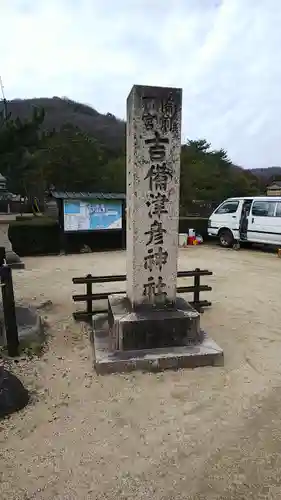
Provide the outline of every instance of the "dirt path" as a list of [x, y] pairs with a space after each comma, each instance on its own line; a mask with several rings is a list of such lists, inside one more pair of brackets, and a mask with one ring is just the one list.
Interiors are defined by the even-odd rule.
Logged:
[[276, 499], [280, 496], [281, 478], [281, 422], [279, 401], [281, 396], [280, 269], [281, 261], [274, 255], [250, 250], [230, 251], [206, 246], [184, 250], [180, 252], [180, 269], [207, 268], [214, 271], [214, 276], [204, 281], [213, 285], [213, 307], [202, 316], [202, 325], [225, 351], [225, 367], [209, 368], [152, 374], [112, 375], [98, 378], [93, 371], [91, 353], [86, 332], [72, 320], [73, 305], [71, 299], [72, 292], [84, 289], [73, 285], [70, 278], [88, 273], [125, 273], [125, 254], [121, 252], [59, 257], [25, 259], [27, 270], [14, 272], [16, 297], [35, 304], [52, 299], [53, 306], [46, 316], [51, 327], [48, 347], [42, 358], [19, 362], [13, 369], [34, 393], [33, 403], [20, 413], [1, 423], [0, 442], [0, 498], [4, 500], [43, 499], [75, 500], [134, 499], [174, 500], [178, 499], [209, 500]]

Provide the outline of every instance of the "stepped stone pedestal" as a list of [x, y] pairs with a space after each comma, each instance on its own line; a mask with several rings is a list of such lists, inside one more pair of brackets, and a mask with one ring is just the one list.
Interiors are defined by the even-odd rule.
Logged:
[[195, 343], [191, 343], [187, 337], [185, 345], [183, 341], [180, 345], [172, 345], [160, 347], [143, 349], [131, 349], [125, 350], [115, 349], [115, 337], [113, 339], [108, 327], [108, 317], [104, 313], [93, 317], [93, 326], [91, 330], [92, 340], [94, 348], [94, 364], [97, 374], [102, 375], [113, 373], [129, 372], [134, 370], [149, 371], [160, 371], [168, 369], [195, 368], [201, 366], [223, 366], [224, 361], [222, 349], [202, 331], [200, 331], [200, 342]]
[[127, 293], [108, 296], [108, 318], [99, 317], [94, 319], [95, 367], [98, 373], [105, 373], [138, 369], [148, 370], [222, 364], [223, 360], [223, 351], [200, 330], [200, 314], [176, 293], [177, 279], [179, 198], [181, 135], [181, 111], [182, 93], [181, 89], [156, 87], [134, 86], [127, 100]]
[[21, 260], [19, 256], [13, 251], [11, 242], [10, 241], [8, 237], [8, 230], [9, 224], [4, 220], [0, 220], [0, 247], [5, 247], [6, 253], [6, 261], [9, 266], [13, 269], [23, 269], [25, 268], [25, 264]]

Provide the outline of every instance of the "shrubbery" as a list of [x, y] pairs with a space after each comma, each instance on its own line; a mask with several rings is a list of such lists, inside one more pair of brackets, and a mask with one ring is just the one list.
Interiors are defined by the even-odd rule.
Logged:
[[60, 252], [59, 225], [57, 221], [51, 218], [45, 217], [37, 217], [27, 220], [16, 220], [11, 222], [9, 226], [8, 235], [14, 251], [20, 256], [52, 254], [56, 254]]
[[90, 248], [93, 251], [102, 250], [121, 249], [123, 240], [121, 231], [117, 231], [83, 232], [78, 232], [69, 234], [65, 234], [64, 241], [65, 248], [61, 248], [60, 230], [58, 221], [52, 218], [42, 216], [29, 219], [23, 217], [10, 223], [8, 233], [13, 249], [19, 256], [58, 254], [62, 250], [66, 250], [67, 253], [79, 253], [85, 246]]
[[[58, 221], [51, 218], [42, 216], [43, 217], [34, 217], [30, 219], [23, 217], [11, 222], [9, 226], [8, 234], [14, 251], [20, 256], [57, 254], [62, 250], [60, 247], [60, 233]], [[121, 232], [101, 232], [99, 233], [88, 232], [84, 233], [73, 233], [65, 237], [66, 250], [70, 253], [79, 253], [85, 245], [89, 246], [93, 251], [116, 249], [122, 248], [122, 242], [123, 240]], [[205, 242], [208, 238], [207, 230], [208, 222], [208, 218], [192, 217], [180, 218], [179, 225], [179, 233], [188, 233], [188, 229], [193, 229], [202, 236]]]

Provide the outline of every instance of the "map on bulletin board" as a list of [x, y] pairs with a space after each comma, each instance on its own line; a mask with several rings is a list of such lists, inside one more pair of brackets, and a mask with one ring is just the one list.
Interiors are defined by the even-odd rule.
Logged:
[[64, 232], [107, 230], [116, 229], [122, 229], [122, 201], [116, 200], [74, 200], [68, 199], [64, 201]]

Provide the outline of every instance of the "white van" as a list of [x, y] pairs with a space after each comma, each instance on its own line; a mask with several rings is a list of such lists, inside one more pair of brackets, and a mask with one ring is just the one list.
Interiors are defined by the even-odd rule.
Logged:
[[257, 243], [281, 246], [281, 196], [271, 197], [254, 197], [230, 198], [223, 202], [211, 215], [208, 222], [208, 235], [219, 238], [221, 246], [226, 247], [232, 246], [235, 241], [244, 242]]

